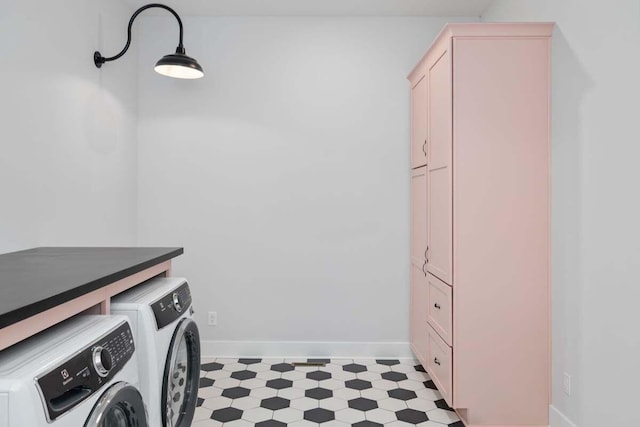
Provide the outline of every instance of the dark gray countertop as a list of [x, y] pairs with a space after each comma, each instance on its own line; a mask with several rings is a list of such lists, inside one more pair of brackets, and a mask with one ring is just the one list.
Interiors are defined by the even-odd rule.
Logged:
[[0, 328], [10, 325], [146, 269], [178, 256], [184, 252], [183, 248], [85, 247], [43, 247], [0, 255]]

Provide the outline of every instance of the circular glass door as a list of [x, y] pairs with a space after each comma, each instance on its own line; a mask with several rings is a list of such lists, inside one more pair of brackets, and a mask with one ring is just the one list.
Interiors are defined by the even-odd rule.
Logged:
[[165, 367], [165, 374], [162, 393], [163, 427], [190, 427], [197, 403], [200, 368], [200, 344], [198, 328], [195, 322], [190, 319], [183, 319], [178, 325], [174, 333]]
[[143, 399], [138, 389], [127, 383], [123, 382], [119, 382], [110, 387], [102, 396], [94, 408], [89, 418], [85, 424], [85, 427], [147, 427], [148, 423]]

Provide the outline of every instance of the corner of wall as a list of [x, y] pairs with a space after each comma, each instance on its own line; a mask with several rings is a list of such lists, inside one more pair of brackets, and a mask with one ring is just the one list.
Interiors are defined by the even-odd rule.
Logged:
[[478, 18], [479, 22], [485, 22], [490, 21], [492, 20], [487, 18], [491, 13], [495, 6], [495, 4], [500, 0], [492, 0], [485, 8], [485, 9], [482, 13]]
[[575, 424], [565, 415], [557, 408], [555, 406], [551, 405], [549, 409], [549, 423], [550, 427], [579, 427]]

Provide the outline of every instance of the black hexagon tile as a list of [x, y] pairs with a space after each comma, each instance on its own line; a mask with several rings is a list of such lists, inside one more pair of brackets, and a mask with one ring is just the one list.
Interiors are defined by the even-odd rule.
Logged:
[[367, 371], [367, 370], [366, 366], [354, 363], [352, 363], [343, 366], [343, 370], [349, 372], [355, 373], [359, 373]]
[[367, 389], [372, 388], [372, 385], [370, 381], [363, 380], [357, 379], [353, 379], [355, 380], [349, 380], [345, 382], [346, 389], [347, 388], [358, 390], [363, 390]]
[[306, 397], [319, 400], [326, 399], [332, 397], [333, 397], [333, 392], [330, 390], [319, 387], [315, 388], [306, 390], [305, 395]]
[[245, 380], [255, 378], [257, 375], [257, 373], [252, 371], [246, 370], [242, 371], [239, 371], [233, 372], [230, 377], [236, 379], [241, 380]]
[[220, 370], [225, 366], [221, 364], [216, 362], [211, 362], [213, 363], [209, 363], [201, 364], [201, 370], [206, 371], [208, 371], [207, 372]]
[[281, 379], [283, 378], [280, 378], [276, 379], [270, 380], [266, 382], [266, 387], [275, 389], [279, 390], [292, 387], [293, 383], [291, 380]]
[[204, 401], [204, 399], [199, 397], [198, 396], [196, 406], [198, 407], [202, 406], [202, 405]]
[[254, 364], [261, 363], [262, 359], [256, 358], [240, 358], [239, 360], [238, 358], [238, 363], [243, 364], [249, 365]]
[[403, 373], [392, 371], [390, 372], [385, 372], [381, 374], [382, 378], [387, 380], [396, 382], [406, 380], [408, 379], [407, 375]]
[[423, 384], [427, 389], [437, 390], [437, 388], [432, 380], [427, 380], [429, 381], [424, 381]]
[[438, 408], [450, 411], [453, 411], [453, 409], [448, 405], [444, 399], [440, 399], [434, 402]]
[[389, 390], [388, 393], [389, 397], [401, 400], [405, 400], [404, 401], [413, 399], [418, 397], [414, 391], [398, 388], [399, 389]]
[[412, 424], [417, 424], [428, 421], [428, 415], [424, 412], [408, 408], [396, 412], [396, 416], [398, 420]]
[[348, 401], [348, 405], [350, 408], [362, 411], [367, 411], [377, 409], [378, 405], [376, 401], [369, 399], [360, 397], [360, 398], [353, 399]]
[[286, 427], [287, 425], [286, 423], [274, 420], [265, 420], [267, 421], [262, 421], [255, 424], [255, 426], [260, 427]]
[[243, 411], [232, 407], [220, 409], [213, 411], [213, 412], [210, 418], [217, 421], [222, 422], [228, 422], [241, 419], [242, 417]]
[[383, 424], [378, 423], [366, 420], [364, 421], [363, 421], [352, 424], [352, 427], [383, 427]]
[[271, 366], [271, 370], [273, 371], [280, 372], [287, 372], [292, 371], [296, 368], [294, 366], [288, 363], [279, 363]]
[[304, 412], [304, 418], [305, 420], [317, 423], [322, 423], [334, 420], [335, 416], [334, 412], [326, 409], [320, 408], [313, 408], [315, 409], [308, 410]]
[[324, 380], [329, 379], [332, 377], [331, 373], [318, 370], [319, 371], [313, 371], [309, 372], [306, 374], [306, 378], [313, 380], [320, 381]]
[[231, 387], [233, 388], [229, 388], [222, 391], [222, 396], [232, 399], [236, 399], [244, 397], [249, 396], [251, 390], [248, 389], [243, 387]]
[[279, 397], [274, 397], [272, 398], [262, 399], [260, 406], [267, 409], [272, 410], [278, 410], [290, 407], [290, 400]]
[[206, 378], [200, 378], [199, 381], [199, 388], [201, 388], [213, 386], [215, 381], [212, 379], [208, 378], [204, 377]]
[[419, 372], [426, 372], [423, 366], [419, 364], [414, 366], [414, 369]]
[[386, 359], [382, 360], [376, 360], [376, 363], [381, 365], [392, 366], [400, 364], [400, 361], [396, 359]]

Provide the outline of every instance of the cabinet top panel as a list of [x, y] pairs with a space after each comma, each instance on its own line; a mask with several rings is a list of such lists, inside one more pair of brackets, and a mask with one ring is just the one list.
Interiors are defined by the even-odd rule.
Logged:
[[546, 22], [536, 22], [534, 23], [454, 23], [445, 25], [433, 42], [427, 51], [407, 77], [410, 81], [414, 80], [417, 74], [421, 72], [434, 46], [438, 45], [443, 39], [461, 37], [551, 37], [555, 23]]

